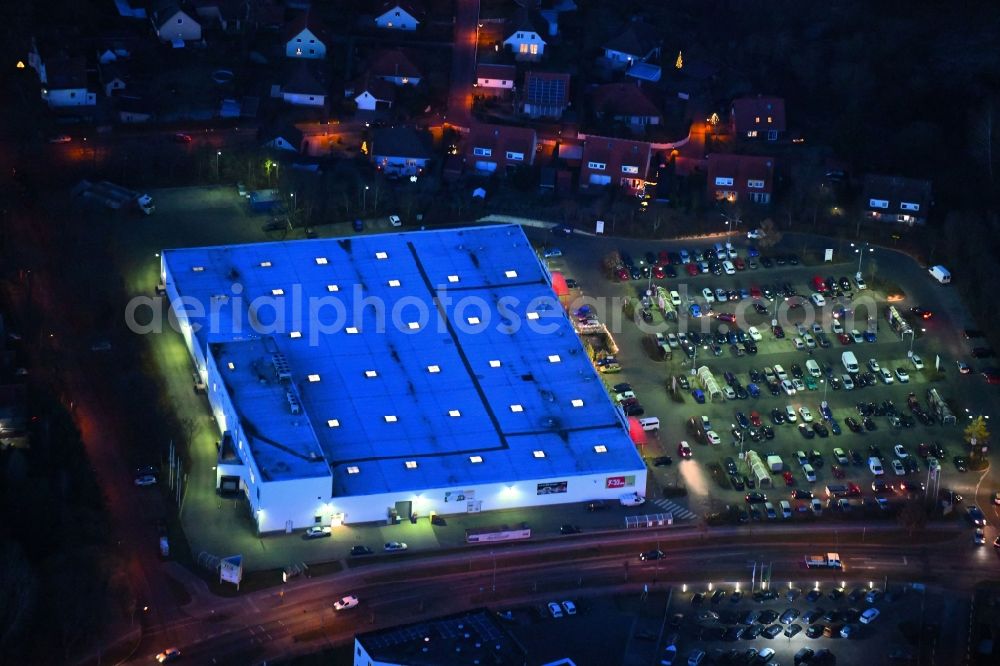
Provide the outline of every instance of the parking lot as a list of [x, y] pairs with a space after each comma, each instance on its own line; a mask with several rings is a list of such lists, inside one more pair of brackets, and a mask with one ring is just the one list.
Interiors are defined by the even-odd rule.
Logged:
[[[939, 639], [943, 633], [958, 630], [962, 602], [925, 589], [920, 585], [901, 584], [882, 589], [880, 581], [841, 581], [825, 584], [792, 584], [750, 592], [729, 584], [709, 589], [674, 589], [659, 652], [667, 655], [667, 645], [674, 644], [677, 649], [674, 664], [686, 664], [692, 652], [705, 652], [705, 663], [730, 664], [778, 663], [845, 664], [933, 663]], [[833, 657], [823, 657], [827, 650]]]
[[[777, 248], [756, 259], [757, 269], [749, 268], [747, 240], [733, 246], [745, 269], [689, 275], [684, 264], [644, 277], [641, 265], [687, 248], [693, 259], [713, 243], [627, 243], [617, 246], [640, 272], [639, 279], [622, 280], [602, 272], [602, 258], [616, 247], [600, 240], [550, 236], [541, 242], [563, 248], [562, 255], [548, 258], [549, 267], [574, 280], [573, 298], [583, 297], [614, 339], [621, 371], [603, 375], [613, 398], [627, 383], [635, 396], [630, 412], [660, 418], [660, 430], [640, 443], [651, 470], [650, 499], [684, 507], [697, 517], [723, 513], [732, 505], [732, 520], [834, 520], [891, 517], [907, 499], [920, 500], [925, 493], [951, 489], [971, 499], [979, 474], [970, 474], [962, 429], [970, 416], [991, 413], [994, 391], [979, 373], [960, 374], [957, 361], [971, 361], [970, 352], [978, 343], [962, 336], [971, 323], [956, 297], [905, 256], [870, 249], [862, 260], [863, 290], [856, 284], [857, 256], [841, 244], [850, 259], [817, 264], [819, 253]], [[728, 399], [691, 394], [704, 387], [691, 372], [706, 366]], [[929, 388], [935, 389], [957, 416], [956, 425], [943, 425], [927, 397]], [[677, 319], [665, 319], [656, 301], [657, 286], [673, 292]], [[625, 300], [638, 308], [647, 290], [653, 292], [648, 307], [651, 323], [621, 313]], [[901, 337], [884, 316], [893, 305], [914, 334]], [[746, 494], [760, 491], [771, 505], [757, 504], [745, 515]], [[755, 451], [769, 473], [756, 477], [746, 459]], [[860, 367], [853, 374], [844, 369], [843, 352], [853, 352]], [[672, 351], [670, 359], [659, 357], [656, 333]], [[681, 440], [690, 443], [690, 460], [678, 453]], [[937, 479], [928, 470], [935, 465], [942, 471]], [[891, 275], [892, 282], [880, 280], [879, 271]], [[822, 281], [823, 298], [813, 297]], [[781, 500], [790, 503], [782, 519]], [[788, 379], [784, 389], [775, 372]], [[810, 493], [821, 503], [813, 508]], [[783, 330], [775, 335], [774, 319]], [[691, 316], [693, 304], [702, 316]], [[922, 360], [915, 365], [911, 351]]]

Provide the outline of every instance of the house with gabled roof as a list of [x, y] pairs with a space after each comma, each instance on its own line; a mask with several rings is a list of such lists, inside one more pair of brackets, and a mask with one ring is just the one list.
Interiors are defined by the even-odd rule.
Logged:
[[250, 0], [190, 0], [195, 13], [203, 25], [209, 25], [216, 21], [224, 32], [235, 32], [240, 30], [250, 15]]
[[651, 143], [624, 139], [596, 136], [588, 136], [584, 143], [581, 161], [579, 187], [585, 190], [595, 187], [608, 186], [621, 189], [630, 194], [641, 194], [645, 189], [652, 152]]
[[783, 98], [759, 95], [752, 97], [746, 97], [734, 99], [731, 105], [730, 114], [730, 130], [737, 138], [746, 140], [765, 139], [769, 141], [777, 141], [786, 131], [785, 104]]
[[505, 174], [510, 171], [533, 164], [537, 146], [537, 135], [534, 129], [530, 128], [490, 124], [473, 124], [464, 144], [465, 161], [477, 174], [486, 175], [497, 173]]
[[281, 96], [286, 103], [298, 106], [320, 107], [325, 105], [326, 101], [327, 89], [317, 70], [313, 69], [306, 61], [301, 61], [291, 67], [284, 84], [281, 89]]
[[369, 74], [398, 86], [407, 85], [417, 86], [422, 81], [422, 73], [402, 49], [389, 49], [380, 51], [374, 55], [368, 68]]
[[304, 141], [304, 136], [302, 131], [290, 123], [281, 123], [272, 127], [260, 130], [259, 137], [262, 146], [264, 147], [282, 151], [300, 153], [302, 149]]
[[479, 63], [476, 70], [476, 82], [477, 94], [487, 96], [498, 96], [513, 90], [516, 74], [516, 69], [513, 65], [485, 64]]
[[390, 0], [382, 3], [381, 7], [376, 13], [375, 24], [378, 28], [405, 31], [415, 31], [426, 13], [421, 4], [412, 0]]
[[924, 224], [927, 220], [932, 202], [932, 185], [930, 181], [897, 176], [868, 174], [864, 177], [862, 193], [862, 206], [865, 218], [874, 221], [909, 224]]
[[503, 45], [509, 47], [517, 60], [526, 61], [536, 61], [542, 59], [547, 41], [542, 37], [548, 33], [548, 25], [537, 9], [531, 9], [521, 8], [516, 11], [510, 20], [505, 22]]
[[324, 59], [327, 51], [327, 31], [316, 15], [308, 11], [299, 14], [285, 26], [283, 33], [286, 57], [297, 59]]
[[359, 111], [372, 111], [390, 109], [396, 98], [395, 84], [368, 73], [358, 80], [351, 90], [351, 93]]
[[127, 67], [124, 61], [114, 61], [104, 64], [100, 64], [98, 68], [100, 80], [105, 96], [110, 97], [116, 92], [126, 89], [128, 76], [127, 71]]
[[645, 92], [643, 88], [633, 83], [613, 83], [600, 86], [594, 90], [592, 97], [592, 106], [595, 117], [606, 122], [623, 123], [634, 131], [640, 131], [647, 125], [660, 125], [662, 118], [660, 110]]
[[569, 104], [569, 95], [570, 75], [567, 73], [530, 71], [525, 73], [524, 82], [519, 95], [519, 108], [522, 113], [532, 118], [546, 117], [559, 119]]
[[603, 45], [603, 57], [614, 68], [627, 68], [637, 63], [656, 60], [660, 57], [662, 39], [654, 27], [639, 21], [629, 21]]
[[432, 139], [429, 134], [411, 127], [396, 127], [377, 129], [373, 134], [370, 152], [372, 162], [378, 170], [390, 177], [407, 177], [420, 175], [427, 169], [432, 157]]
[[732, 203], [743, 201], [761, 204], [770, 204], [774, 188], [774, 158], [763, 156], [711, 153], [706, 158], [708, 175], [706, 183], [708, 198], [714, 201], [726, 201]]
[[176, 0], [161, 0], [152, 13], [151, 18], [152, 24], [160, 41], [172, 43], [176, 47], [182, 47], [185, 42], [202, 40], [202, 31], [200, 23], [190, 14], [180, 7]]
[[82, 57], [56, 57], [48, 60], [45, 64], [46, 80], [41, 89], [41, 95], [50, 108], [92, 106], [96, 106], [96, 92], [88, 91], [88, 79], [85, 62]]

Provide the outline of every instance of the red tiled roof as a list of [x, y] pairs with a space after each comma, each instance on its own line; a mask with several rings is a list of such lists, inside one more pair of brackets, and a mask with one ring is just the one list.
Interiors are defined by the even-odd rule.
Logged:
[[476, 76], [479, 78], [494, 80], [508, 80], [513, 81], [516, 75], [516, 67], [509, 65], [487, 64], [477, 64]]
[[747, 131], [756, 130], [761, 133], [772, 129], [783, 133], [786, 129], [785, 105], [783, 98], [759, 96], [733, 99], [731, 111], [732, 120], [736, 133], [745, 135]]
[[773, 193], [774, 158], [763, 156], [712, 153], [707, 156], [707, 163], [708, 173], [707, 186], [710, 192], [717, 191], [716, 178], [733, 178], [733, 185], [724, 187], [728, 190], [744, 193], [750, 190], [747, 184], [747, 180], [759, 180], [764, 181], [764, 188], [754, 188], [752, 191]]
[[624, 83], [613, 83], [598, 87], [593, 95], [593, 108], [596, 113], [613, 117], [626, 116], [660, 116], [660, 111], [656, 105], [638, 85]]
[[470, 160], [475, 158], [473, 151], [477, 148], [491, 148], [493, 158], [499, 163], [503, 163], [507, 151], [523, 153], [524, 157], [523, 164], [531, 164], [534, 157], [537, 136], [534, 129], [522, 127], [487, 124], [473, 124], [465, 143], [465, 153]]
[[421, 73], [406, 54], [400, 49], [378, 51], [373, 57], [368, 71], [375, 76], [382, 77], [408, 77], [417, 78], [421, 77]]
[[[634, 179], [643, 179], [647, 177], [652, 150], [651, 144], [646, 142], [595, 136], [591, 136], [586, 139], [581, 160], [581, 184], [587, 183], [591, 173], [609, 175], [614, 186], [623, 177]], [[601, 170], [590, 169], [588, 163], [597, 162], [605, 164], [605, 169]], [[622, 171], [622, 167], [637, 167], [637, 173], [627, 173]]]

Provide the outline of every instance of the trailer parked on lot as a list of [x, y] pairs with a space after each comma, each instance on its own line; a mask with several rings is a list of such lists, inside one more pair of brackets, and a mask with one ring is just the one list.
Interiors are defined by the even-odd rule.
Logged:
[[108, 181], [94, 183], [87, 180], [83, 180], [73, 188], [72, 195], [94, 201], [112, 210], [126, 209], [133, 207], [139, 210], [146, 215], [150, 215], [156, 210], [151, 196], [115, 184]]

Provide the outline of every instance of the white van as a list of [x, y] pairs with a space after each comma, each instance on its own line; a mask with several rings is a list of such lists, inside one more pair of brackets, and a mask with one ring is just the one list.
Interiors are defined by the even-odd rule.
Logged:
[[856, 358], [853, 352], [847, 351], [842, 353], [842, 362], [845, 369], [848, 373], [857, 373], [859, 370], [859, 366]]
[[817, 362], [813, 359], [808, 359], [805, 365], [807, 370], [811, 376], [815, 378], [819, 378], [823, 375], [820, 367]]
[[638, 419], [639, 423], [644, 431], [654, 431], [659, 429], [660, 425], [658, 417], [646, 417]]

